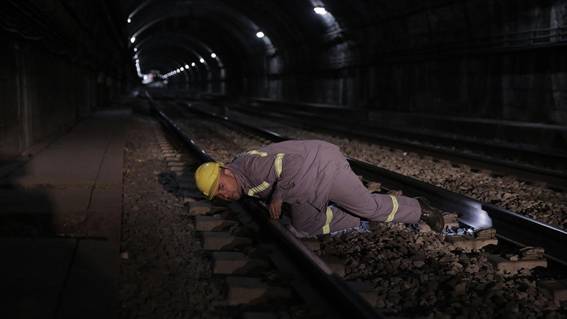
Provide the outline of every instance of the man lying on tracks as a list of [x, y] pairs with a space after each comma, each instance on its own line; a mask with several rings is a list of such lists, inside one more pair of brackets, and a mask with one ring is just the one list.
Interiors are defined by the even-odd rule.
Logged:
[[360, 226], [362, 220], [386, 222], [417, 223], [421, 218], [435, 230], [440, 231], [443, 227], [443, 219], [439, 212], [434, 210], [424, 215], [417, 199], [408, 197], [371, 193], [351, 169], [347, 160], [338, 147], [327, 142], [315, 140], [295, 140], [271, 144], [259, 149], [240, 154], [230, 163], [225, 165], [213, 162], [204, 163], [196, 171], [195, 176], [197, 187], [209, 199], [216, 197], [230, 201], [239, 199], [244, 195], [256, 197], [268, 201], [269, 212], [273, 219], [280, 219], [283, 202], [289, 204], [292, 224], [298, 236], [311, 236], [331, 233]]

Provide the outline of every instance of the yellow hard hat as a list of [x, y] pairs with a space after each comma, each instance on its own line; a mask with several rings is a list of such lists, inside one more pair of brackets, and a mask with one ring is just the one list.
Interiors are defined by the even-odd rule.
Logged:
[[218, 186], [220, 175], [220, 170], [223, 165], [217, 162], [208, 162], [199, 166], [195, 172], [195, 176], [196, 184], [198, 188], [209, 200], [213, 198], [216, 194]]

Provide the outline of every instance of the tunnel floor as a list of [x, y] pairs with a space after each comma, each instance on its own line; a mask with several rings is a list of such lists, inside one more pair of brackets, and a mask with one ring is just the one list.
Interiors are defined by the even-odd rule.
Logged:
[[[194, 170], [198, 163], [195, 159], [183, 156], [182, 174], [177, 173], [162, 144], [173, 146], [179, 141], [169, 140], [166, 132], [154, 118], [124, 110], [101, 111], [80, 122], [69, 132], [47, 146], [0, 180], [0, 250], [3, 254], [0, 266], [0, 318], [229, 318], [231, 309], [225, 306], [228, 286], [211, 268], [211, 257], [201, 248], [204, 242], [190, 212], [191, 204], [201, 197], [192, 183]], [[233, 133], [215, 151], [224, 156], [233, 156], [229, 145], [239, 148], [246, 144]], [[200, 126], [198, 121], [186, 125], [206, 136], [224, 136], [216, 126]], [[383, 232], [371, 240], [370, 245], [380, 241]], [[356, 270], [350, 274], [355, 277], [364, 270]], [[191, 187], [181, 187], [189, 179]], [[356, 250], [361, 242], [351, 244]], [[398, 271], [392, 271], [392, 278], [396, 278]]]
[[193, 225], [193, 216], [189, 215], [187, 206], [191, 197], [201, 197], [200, 193], [191, 193], [178, 189], [176, 181], [176, 175], [171, 172], [158, 145], [158, 137], [165, 138], [165, 134], [158, 122], [145, 117], [135, 116], [131, 124], [125, 147], [124, 182], [124, 208], [122, 248], [129, 258], [121, 260], [120, 298], [121, 302], [121, 318], [230, 318], [226, 313], [219, 313], [215, 306], [224, 300], [223, 279], [213, 276], [210, 264], [210, 257], [202, 248], [202, 244]]
[[110, 318], [117, 308], [117, 288], [119, 269], [119, 254], [121, 233], [123, 148], [130, 116], [130, 111], [113, 110], [98, 113], [82, 121], [68, 133], [46, 147], [30, 160], [25, 162], [0, 181], [0, 244], [3, 253], [0, 265], [0, 293], [6, 306], [0, 310], [1, 317], [46, 318]]

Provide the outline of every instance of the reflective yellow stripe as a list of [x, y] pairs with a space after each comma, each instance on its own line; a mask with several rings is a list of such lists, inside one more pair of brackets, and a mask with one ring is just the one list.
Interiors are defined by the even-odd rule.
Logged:
[[275, 158], [274, 164], [276, 176], [279, 178], [282, 172], [283, 168], [283, 159], [285, 155], [284, 153], [278, 153]]
[[248, 151], [247, 154], [253, 155], [257, 155], [261, 157], [265, 157], [268, 156], [268, 153], [266, 152], [254, 150], [250, 150], [252, 151]]
[[327, 207], [326, 212], [326, 220], [325, 224], [322, 228], [323, 234], [329, 234], [330, 232], [330, 225], [332, 221], [333, 217], [333, 213], [331, 207]]
[[254, 187], [249, 189], [247, 194], [249, 195], [247, 196], [255, 196], [256, 194], [261, 192], [269, 188], [270, 186], [271, 185], [267, 182], [265, 181], [260, 184]]
[[398, 211], [399, 205], [397, 200], [395, 196], [391, 195], [390, 196], [392, 200], [392, 210], [385, 221], [386, 222], [391, 222], [394, 220], [395, 216]]

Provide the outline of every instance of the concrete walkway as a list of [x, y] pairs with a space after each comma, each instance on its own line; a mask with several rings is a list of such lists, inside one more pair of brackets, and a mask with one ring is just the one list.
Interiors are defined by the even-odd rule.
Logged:
[[123, 149], [129, 118], [129, 111], [104, 111], [96, 114], [80, 123], [69, 133], [38, 154], [30, 161], [0, 181], [0, 250], [2, 254], [0, 265], [0, 318], [112, 318], [117, 316], [120, 236], [122, 212], [122, 179]]

